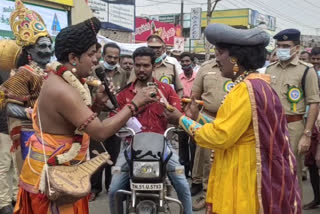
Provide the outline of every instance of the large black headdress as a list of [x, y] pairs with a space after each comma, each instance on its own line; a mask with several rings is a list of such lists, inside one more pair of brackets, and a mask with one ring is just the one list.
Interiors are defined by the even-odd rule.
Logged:
[[61, 31], [57, 36], [55, 42], [55, 53], [56, 57], [59, 62], [64, 63], [68, 61], [68, 56], [71, 52], [79, 56], [87, 51], [92, 45], [96, 44], [97, 40], [96, 36], [100, 29], [101, 25], [100, 21], [94, 17], [87, 20], [76, 25], [69, 26], [61, 30]]

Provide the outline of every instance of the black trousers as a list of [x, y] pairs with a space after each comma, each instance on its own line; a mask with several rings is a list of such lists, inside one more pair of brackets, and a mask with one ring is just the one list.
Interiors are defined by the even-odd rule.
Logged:
[[315, 165], [309, 166], [308, 167], [310, 175], [310, 180], [314, 194], [314, 200], [318, 202], [320, 201], [320, 178], [317, 165], [313, 164]]
[[[113, 165], [110, 165], [106, 164], [97, 171], [91, 178], [91, 192], [98, 194], [102, 191], [102, 179], [103, 171], [105, 171], [105, 189], [108, 191], [112, 176], [111, 171], [111, 169]], [[115, 135], [113, 135], [113, 136], [107, 139], [103, 142], [102, 142], [104, 146], [110, 155], [112, 161], [115, 165], [120, 149], [121, 143], [121, 139]], [[100, 153], [104, 152], [104, 150], [100, 143], [96, 141], [92, 140], [91, 139], [89, 148], [90, 154], [90, 158], [97, 156], [93, 153], [94, 149]]]
[[176, 134], [178, 134], [179, 148], [179, 163], [183, 165], [185, 169], [185, 173], [186, 177], [189, 177], [189, 170], [191, 174], [192, 172], [192, 171], [194, 160], [196, 145], [192, 138], [185, 132], [184, 131], [180, 131]]

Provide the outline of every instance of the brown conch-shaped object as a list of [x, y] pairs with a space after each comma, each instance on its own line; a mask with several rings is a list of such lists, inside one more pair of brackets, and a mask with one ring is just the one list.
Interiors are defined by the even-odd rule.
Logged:
[[15, 40], [2, 39], [4, 40], [0, 40], [0, 71], [10, 72], [10, 70], [16, 68], [18, 58], [19, 58], [21, 51], [21, 47], [17, 45]]

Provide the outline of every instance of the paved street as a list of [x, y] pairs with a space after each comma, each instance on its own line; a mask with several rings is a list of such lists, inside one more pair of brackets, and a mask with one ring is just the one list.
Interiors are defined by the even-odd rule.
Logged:
[[[100, 194], [98, 198], [94, 202], [90, 202], [90, 213], [93, 214], [109, 214], [108, 203], [108, 201], [105, 190], [104, 192]], [[309, 180], [308, 181], [304, 181], [304, 200], [306, 203], [311, 201], [313, 199], [313, 195], [311, 187]], [[319, 214], [320, 212], [320, 206], [319, 208], [314, 210], [308, 211], [303, 211], [303, 214]], [[204, 212], [205, 211], [201, 211], [197, 212], [193, 212], [196, 214], [203, 214]], [[177, 210], [173, 210], [170, 212], [174, 214], [177, 213]], [[194, 198], [193, 196], [193, 200], [194, 200], [199, 196], [195, 196]]]

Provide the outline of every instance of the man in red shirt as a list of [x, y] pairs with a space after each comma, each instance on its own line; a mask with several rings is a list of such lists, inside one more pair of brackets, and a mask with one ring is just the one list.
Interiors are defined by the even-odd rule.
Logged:
[[[158, 88], [162, 93], [169, 103], [171, 105], [181, 110], [180, 99], [170, 85], [160, 82], [153, 78], [152, 73], [154, 71], [155, 55], [152, 49], [145, 47], [140, 47], [133, 53], [134, 65], [134, 69], [137, 79], [118, 94], [117, 98], [120, 109], [130, 103], [134, 105], [136, 104], [131, 101], [138, 91], [147, 86], [148, 81], [157, 84]], [[163, 114], [164, 110], [164, 106], [160, 103], [151, 103], [143, 108], [137, 109], [134, 120], [138, 123], [141, 128], [141, 132], [155, 132], [161, 134], [163, 134], [167, 128], [168, 122]], [[184, 174], [177, 174], [174, 172], [169, 172], [177, 166], [181, 166], [179, 162], [177, 153], [176, 155], [174, 152], [167, 165], [168, 175], [178, 195], [179, 200], [182, 202], [184, 209], [184, 213], [188, 214], [192, 212], [192, 203], [190, 189], [186, 178]], [[122, 173], [113, 175], [109, 191], [110, 213], [115, 213], [115, 193], [121, 189], [127, 189], [129, 182], [129, 172], [120, 172]], [[117, 160], [116, 165], [128, 169], [128, 166], [124, 156], [124, 148], [122, 148]]]

